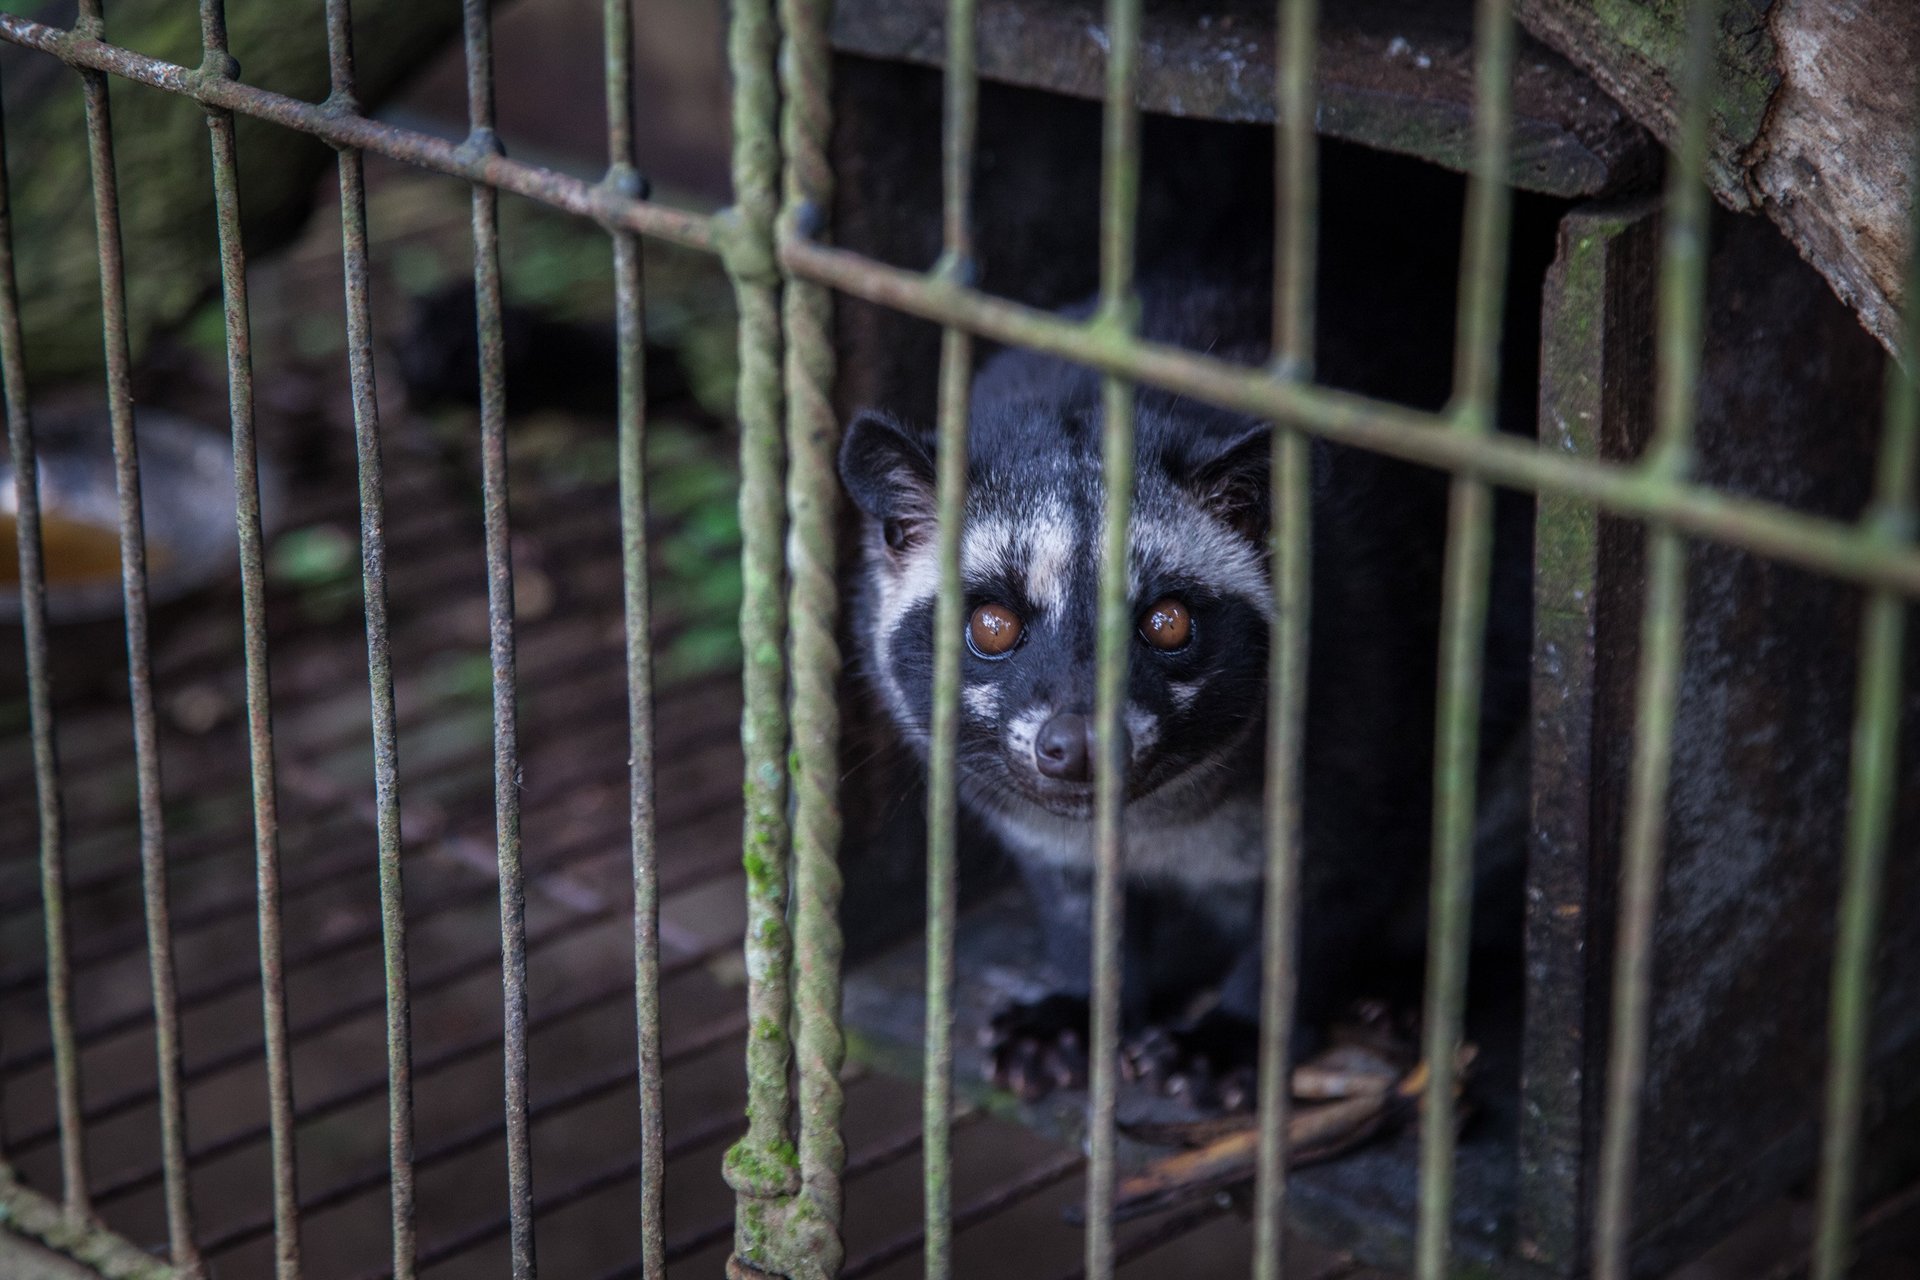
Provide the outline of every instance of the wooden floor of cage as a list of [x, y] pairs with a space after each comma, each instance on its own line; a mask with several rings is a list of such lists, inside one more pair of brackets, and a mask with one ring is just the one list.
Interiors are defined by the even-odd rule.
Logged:
[[[543, 1275], [588, 1277], [637, 1274], [637, 1148], [619, 544], [614, 488], [533, 462], [516, 467], [514, 501], [537, 1239]], [[388, 423], [390, 585], [412, 1002], [420, 1265], [424, 1276], [494, 1275], [504, 1266], [507, 1232], [485, 591], [476, 467], [463, 448], [428, 447], [416, 424]], [[316, 1280], [371, 1280], [389, 1271], [384, 1017], [364, 645], [347, 436], [334, 433], [324, 463], [290, 492], [269, 609], [305, 1273]], [[198, 1236], [218, 1277], [271, 1271], [272, 1225], [238, 599], [231, 589], [155, 614], [155, 661], [186, 1078], [189, 1148]], [[676, 1275], [718, 1275], [730, 1240], [731, 1200], [719, 1159], [743, 1125], [738, 684], [730, 673], [698, 674], [699, 656], [666, 666], [657, 702], [668, 1164], [667, 1239]], [[88, 1166], [101, 1220], [156, 1249], [165, 1239], [145, 936], [140, 907], [130, 721], [109, 627], [96, 676], [62, 680], [59, 723]], [[58, 1195], [31, 769], [24, 733], [0, 743], [0, 1072], [8, 1156], [30, 1186]], [[956, 1266], [967, 1275], [1016, 1248], [1036, 1276], [1074, 1273], [1082, 1242], [1061, 1211], [1081, 1201], [1081, 1156], [1071, 1147], [970, 1106], [955, 1133]], [[847, 1089], [848, 1277], [919, 1272], [919, 1093], [913, 1082], [853, 1066]], [[1133, 1274], [1212, 1275], [1242, 1266], [1251, 1233], [1237, 1215], [1214, 1204], [1122, 1229]], [[663, 595], [656, 640], [667, 655], [687, 622]], [[724, 458], [731, 443], [719, 432], [687, 447]], [[674, 523], [656, 521], [656, 551], [673, 555]], [[1331, 1254], [1318, 1275], [1359, 1275]]]

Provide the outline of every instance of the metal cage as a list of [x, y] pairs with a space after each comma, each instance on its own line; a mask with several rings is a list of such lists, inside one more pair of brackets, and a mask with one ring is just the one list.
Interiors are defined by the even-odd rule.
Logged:
[[[85, 0], [70, 31], [0, 14], [0, 39], [40, 51], [77, 71], [85, 94], [119, 500], [121, 563], [157, 1061], [169, 1258], [159, 1263], [93, 1217], [84, 1153], [33, 428], [23, 359], [15, 254], [0, 165], [0, 351], [16, 485], [62, 1195], [34, 1191], [0, 1165], [0, 1203], [8, 1224], [116, 1276], [192, 1276], [204, 1273], [189, 1192], [123, 250], [107, 84], [110, 76], [203, 104], [213, 146], [244, 615], [277, 1275], [302, 1274], [252, 366], [234, 126], [238, 114], [323, 139], [338, 151], [382, 894], [393, 1276], [415, 1274], [413, 1095], [393, 675], [388, 653], [386, 510], [374, 379], [362, 155], [370, 152], [471, 182], [480, 361], [501, 951], [503, 957], [506, 1132], [515, 1277], [532, 1277], [535, 1200], [528, 1118], [526, 936], [517, 771], [515, 612], [506, 491], [498, 191], [515, 193], [600, 224], [612, 240], [619, 301], [619, 444], [639, 1106], [642, 1274], [662, 1276], [662, 1174], [671, 1117], [663, 1112], [653, 697], [644, 494], [641, 239], [718, 254], [733, 280], [739, 309], [749, 1105], [724, 1175], [737, 1197], [731, 1275], [829, 1277], [841, 1271], [843, 1136], [832, 305], [837, 293], [893, 308], [941, 326], [939, 635], [931, 780], [924, 1091], [925, 1257], [930, 1276], [950, 1274], [956, 889], [955, 747], [968, 382], [975, 339], [1021, 345], [1096, 367], [1105, 374], [1105, 475], [1109, 492], [1131, 494], [1134, 384], [1152, 384], [1278, 424], [1257, 1275], [1289, 1275], [1281, 1244], [1308, 599], [1307, 446], [1313, 436], [1445, 470], [1451, 477], [1443, 615], [1417, 1268], [1424, 1280], [1450, 1273], [1456, 1051], [1462, 1039], [1477, 761], [1477, 708], [1495, 485], [1584, 506], [1645, 525], [1647, 568], [1592, 1274], [1625, 1280], [1690, 541], [1722, 543], [1865, 588], [1814, 1275], [1837, 1280], [1848, 1268], [1861, 1149], [1874, 950], [1896, 779], [1905, 611], [1919, 597], [1920, 280], [1910, 272], [1906, 337], [1887, 394], [1881, 458], [1867, 518], [1855, 526], [1728, 494], [1690, 479], [1709, 202], [1704, 182], [1717, 3], [1694, 0], [1670, 166], [1659, 299], [1657, 429], [1644, 457], [1630, 464], [1576, 458], [1492, 430], [1509, 214], [1514, 45], [1510, 0], [1478, 0], [1473, 58], [1476, 102], [1451, 404], [1436, 414], [1396, 407], [1317, 386], [1312, 373], [1315, 234], [1315, 0], [1280, 0], [1273, 362], [1242, 368], [1134, 338], [1135, 209], [1138, 193], [1142, 0], [1108, 0], [1099, 310], [1084, 324], [986, 295], [975, 287], [976, 0], [951, 0], [944, 32], [944, 252], [924, 273], [886, 266], [830, 244], [828, 0], [733, 0], [733, 207], [711, 218], [649, 200], [634, 151], [630, 13], [624, 0], [606, 0], [608, 170], [591, 184], [504, 156], [493, 126], [492, 53], [487, 0], [464, 0], [470, 135], [460, 145], [377, 122], [359, 112], [347, 0], [326, 0], [331, 96], [304, 102], [247, 85], [229, 55], [221, 0], [200, 0], [203, 63], [188, 69], [110, 43], [101, 0]], [[1109, 1277], [1117, 1264], [1113, 1213], [1122, 799], [1116, 757], [1129, 626], [1124, 570], [1129, 501], [1113, 502], [1106, 523], [1098, 653], [1098, 858], [1086, 1274]]]

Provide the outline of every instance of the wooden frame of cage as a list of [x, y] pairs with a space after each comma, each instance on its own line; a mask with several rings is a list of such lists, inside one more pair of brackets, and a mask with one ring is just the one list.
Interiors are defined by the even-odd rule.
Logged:
[[[1477, 100], [1452, 404], [1420, 413], [1312, 385], [1309, 352], [1314, 235], [1312, 0], [1281, 0], [1275, 358], [1272, 369], [1247, 371], [1130, 336], [1141, 0], [1110, 0], [1100, 310], [1084, 325], [985, 296], [971, 287], [969, 205], [977, 100], [974, 0], [952, 0], [946, 63], [945, 254], [926, 274], [885, 267], [820, 242], [832, 175], [825, 161], [828, 5], [823, 0], [735, 0], [729, 52], [734, 74], [734, 208], [704, 219], [649, 202], [634, 166], [628, 6], [606, 3], [610, 168], [594, 185], [504, 158], [493, 129], [486, 0], [465, 0], [470, 134], [459, 146], [362, 116], [355, 101], [347, 0], [326, 0], [332, 96], [309, 104], [244, 85], [227, 51], [221, 0], [202, 0], [203, 64], [196, 70], [107, 44], [101, 0], [85, 0], [70, 31], [0, 14], [0, 38], [57, 56], [80, 73], [87, 100], [138, 766], [141, 851], [158, 1046], [170, 1266], [162, 1266], [91, 1221], [69, 995], [57, 762], [30, 419], [0, 163], [0, 373], [18, 462], [20, 557], [46, 908], [49, 1004], [62, 1143], [63, 1201], [0, 1177], [0, 1201], [17, 1227], [86, 1258], [106, 1275], [195, 1275], [131, 398], [123, 260], [106, 85], [111, 74], [205, 104], [216, 173], [243, 583], [278, 1267], [298, 1276], [298, 1203], [277, 897], [276, 822], [252, 392], [232, 115], [243, 112], [324, 138], [339, 149], [387, 967], [389, 1119], [395, 1276], [412, 1275], [412, 1113], [391, 674], [386, 655], [380, 429], [373, 393], [361, 152], [371, 150], [472, 181], [493, 676], [513, 1272], [533, 1275], [533, 1197], [527, 1110], [511, 567], [506, 525], [497, 189], [597, 219], [616, 250], [622, 385], [620, 421], [646, 1274], [664, 1274], [638, 235], [720, 253], [736, 283], [740, 317], [750, 1003], [748, 1133], [727, 1157], [737, 1198], [737, 1275], [831, 1276], [840, 1264], [838, 817], [830, 302], [835, 290], [944, 326], [939, 412], [943, 647], [937, 671], [931, 794], [925, 1144], [927, 1273], [949, 1272], [953, 1212], [948, 1193], [955, 834], [952, 741], [958, 693], [958, 522], [971, 338], [1015, 342], [1093, 365], [1107, 374], [1108, 485], [1131, 490], [1131, 383], [1150, 383], [1276, 421], [1279, 509], [1298, 518], [1309, 434], [1443, 468], [1454, 474], [1445, 587], [1418, 1265], [1423, 1280], [1445, 1274], [1449, 1256], [1454, 1048], [1460, 1040], [1491, 487], [1499, 483], [1647, 522], [1649, 560], [1594, 1246], [1596, 1275], [1624, 1280], [1683, 607], [1683, 539], [1716, 541], [1873, 589], [1863, 631], [1822, 1159], [1816, 1275], [1838, 1280], [1849, 1254], [1877, 900], [1890, 829], [1905, 602], [1920, 597], [1913, 480], [1920, 450], [1920, 313], [1909, 319], [1903, 374], [1891, 379], [1875, 501], [1857, 526], [1730, 496], [1689, 479], [1707, 207], [1703, 168], [1714, 15], [1712, 0], [1693, 4], [1662, 258], [1658, 425], [1642, 462], [1602, 462], [1494, 436], [1491, 424], [1507, 221], [1513, 28], [1507, 0], [1476, 5]], [[1308, 533], [1301, 517], [1276, 529], [1267, 947], [1256, 1269], [1280, 1276], [1285, 1197], [1286, 956], [1296, 907], [1297, 773], [1304, 676]], [[1115, 768], [1101, 769], [1087, 1273], [1109, 1276], [1113, 1222], [1120, 802]], [[1099, 649], [1099, 724], [1111, 730], [1126, 659], [1123, 555], [1128, 511], [1109, 507]], [[798, 1054], [797, 1099], [789, 1089], [789, 1053]]]

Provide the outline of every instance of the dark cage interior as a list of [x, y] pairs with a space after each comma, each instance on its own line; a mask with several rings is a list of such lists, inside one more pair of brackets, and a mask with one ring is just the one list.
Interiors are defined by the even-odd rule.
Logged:
[[[1654, 1051], [1636, 1217], [1644, 1269], [1676, 1266], [1808, 1171], [1820, 1090], [1861, 593], [1732, 548], [1692, 551], [1684, 670], [1656, 972]], [[1489, 725], [1531, 693], [1525, 764], [1526, 883], [1480, 904], [1467, 1031], [1483, 1053], [1461, 1149], [1455, 1245], [1483, 1259], [1579, 1272], [1598, 1157], [1610, 974], [1644, 575], [1639, 530], [1572, 502], [1501, 493], [1487, 696]], [[1702, 476], [1732, 491], [1851, 521], [1864, 509], [1878, 440], [1885, 355], [1778, 232], [1761, 220], [1723, 215], [1714, 220], [1698, 447]], [[1642, 160], [1630, 150], [1584, 191], [1544, 170], [1514, 206], [1499, 426], [1582, 457], [1637, 458], [1652, 423], [1658, 210]], [[1429, 410], [1444, 405], [1450, 388], [1464, 184], [1440, 145], [1403, 120], [1401, 134], [1346, 128], [1373, 143], [1321, 142], [1316, 377], [1326, 384]], [[1007, 35], [981, 94], [975, 206], [979, 284], [988, 293], [1052, 310], [1089, 297], [1097, 275], [1100, 116], [1044, 8], [1030, 5], [1026, 45]], [[940, 80], [937, 57], [855, 5], [865, 20], [839, 23], [835, 83], [835, 242], [885, 263], [924, 270], [940, 255]], [[1269, 275], [1273, 133], [1213, 101], [1188, 114], [1143, 116], [1138, 264], [1143, 282], [1163, 273]], [[856, 668], [849, 676], [845, 929], [855, 955], [881, 951], [921, 918], [922, 799]], [[994, 841], [963, 821], [962, 876], [977, 904], [960, 927], [957, 1076], [985, 1091], [974, 1031], [1030, 985], [1043, 948], [1022, 895], [999, 891]], [[1379, 1261], [1404, 1262], [1416, 1202], [1416, 1137], [1406, 1135], [1293, 1178], [1294, 1202], [1314, 1230]], [[889, 309], [849, 298], [839, 303], [837, 400], [843, 419], [867, 407], [933, 421], [939, 329]], [[1894, 873], [1876, 1023], [1876, 1107], [1889, 1116], [1909, 1108], [1920, 935], [1910, 910], [1920, 877], [1910, 865]], [[846, 1014], [858, 1051], [904, 1070], [917, 1070], [924, 957], [916, 936], [850, 976]], [[1442, 521], [1438, 506], [1378, 514], [1426, 577], [1402, 578], [1399, 616], [1432, 658]], [[1422, 957], [1384, 942], [1355, 985], [1417, 1006]], [[1920, 839], [1920, 751], [1907, 747], [1895, 841]], [[1196, 87], [1174, 51], [1146, 82], [1148, 105]], [[1029, 1104], [1030, 1123], [1077, 1135], [1080, 1102]], [[1906, 1175], [1913, 1152], [1890, 1135], [1878, 1143], [1877, 1186]], [[1122, 1120], [1164, 1117], [1169, 1105], [1139, 1092], [1122, 1101]], [[1409, 707], [1408, 739], [1430, 753], [1431, 703]], [[1381, 804], [1422, 805], [1382, 779]], [[1405, 109], [1418, 122], [1444, 107], [1430, 100]], [[1482, 807], [1499, 802], [1498, 781], [1482, 783]], [[1418, 483], [1391, 492], [1419, 507]]]

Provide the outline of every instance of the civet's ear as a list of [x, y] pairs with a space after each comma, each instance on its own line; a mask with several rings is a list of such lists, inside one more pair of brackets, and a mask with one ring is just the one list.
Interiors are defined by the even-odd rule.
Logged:
[[1198, 465], [1193, 472], [1190, 487], [1206, 510], [1256, 543], [1265, 541], [1271, 514], [1271, 428], [1263, 423], [1226, 442], [1218, 452]]
[[894, 553], [907, 551], [932, 534], [936, 514], [934, 457], [929, 444], [922, 436], [886, 413], [868, 410], [857, 414], [846, 430], [840, 452], [839, 466], [842, 482], [852, 500], [863, 512], [881, 523], [885, 544]]

